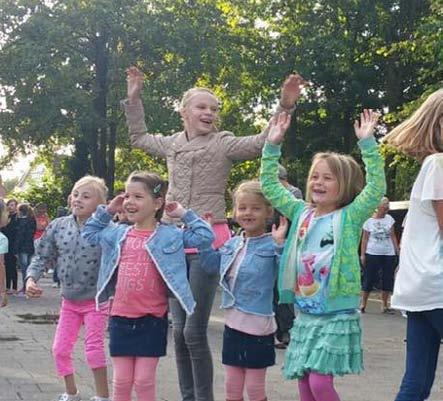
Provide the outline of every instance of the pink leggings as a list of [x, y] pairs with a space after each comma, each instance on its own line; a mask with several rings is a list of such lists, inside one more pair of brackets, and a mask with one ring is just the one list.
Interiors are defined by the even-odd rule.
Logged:
[[55, 334], [52, 350], [58, 376], [67, 376], [74, 373], [72, 358], [73, 349], [78, 337], [81, 326], [85, 325], [85, 333], [84, 338], [86, 359], [90, 368], [94, 369], [106, 367], [106, 360], [104, 348], [104, 337], [107, 321], [107, 307], [103, 306], [98, 312], [96, 309], [95, 300], [89, 300], [75, 301], [64, 299], [62, 301], [59, 319]]
[[137, 396], [137, 401], [155, 401], [156, 397], [156, 369], [159, 359], [158, 357], [130, 357], [113, 357], [112, 359], [114, 372], [113, 377], [113, 401], [131, 401], [131, 394], [133, 385]]
[[315, 372], [311, 372], [306, 374], [303, 378], [298, 381], [299, 392], [301, 401], [340, 401], [339, 397], [337, 393], [334, 388], [333, 381], [333, 375], [328, 375], [320, 374]]
[[246, 386], [246, 390], [250, 401], [261, 401], [266, 400], [265, 380], [266, 372], [266, 368], [260, 369], [253, 369], [224, 365], [226, 374], [225, 385], [226, 399], [232, 401], [243, 400], [244, 387]]

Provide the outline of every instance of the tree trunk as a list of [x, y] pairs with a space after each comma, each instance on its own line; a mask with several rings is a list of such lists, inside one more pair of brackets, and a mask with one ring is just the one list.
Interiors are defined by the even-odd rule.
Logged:
[[113, 119], [109, 124], [109, 133], [108, 137], [109, 141], [108, 151], [107, 166], [108, 168], [107, 173], [107, 177], [106, 181], [109, 189], [109, 195], [112, 196], [114, 191], [115, 169], [115, 152], [116, 146], [117, 126], [117, 122]]

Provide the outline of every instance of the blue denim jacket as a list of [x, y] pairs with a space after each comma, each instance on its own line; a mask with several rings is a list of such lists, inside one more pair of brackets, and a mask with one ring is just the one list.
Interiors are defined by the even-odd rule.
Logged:
[[[277, 275], [279, 260], [284, 246], [277, 246], [273, 240], [271, 234], [265, 234], [259, 237], [250, 237], [236, 236], [227, 241], [219, 250], [199, 247], [201, 263], [203, 268], [208, 272], [213, 273], [219, 270], [220, 274], [220, 285], [223, 289], [221, 307], [226, 309], [233, 307], [241, 311], [257, 315], [268, 316], [273, 316], [273, 290]], [[243, 247], [247, 248], [235, 275], [233, 288], [230, 288], [227, 273], [232, 266], [237, 256]]]
[[[167, 286], [177, 299], [187, 314], [193, 314], [195, 303], [187, 277], [187, 269], [184, 248], [195, 248], [199, 243], [209, 247], [215, 238], [209, 225], [195, 214], [192, 210], [188, 210], [182, 219], [186, 226], [184, 230], [173, 225], [159, 224], [154, 232], [146, 242], [145, 248], [155, 265]], [[82, 236], [92, 244], [100, 244], [102, 251], [102, 255], [97, 285], [96, 303], [104, 302], [115, 294], [115, 289], [117, 278], [117, 269], [120, 259], [122, 246], [128, 231], [133, 227], [121, 224], [112, 223], [112, 215], [107, 212], [105, 205], [100, 205], [92, 216], [86, 223], [82, 231]]]

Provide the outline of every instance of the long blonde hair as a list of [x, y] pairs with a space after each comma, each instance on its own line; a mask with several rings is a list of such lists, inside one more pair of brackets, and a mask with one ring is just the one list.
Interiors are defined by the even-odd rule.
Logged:
[[351, 156], [332, 152], [321, 152], [314, 155], [307, 179], [306, 192], [306, 201], [314, 205], [311, 190], [309, 185], [317, 163], [322, 160], [326, 162], [333, 175], [336, 177], [338, 185], [338, 206], [341, 208], [351, 203], [362, 190], [364, 186], [364, 179], [361, 167], [358, 164]]
[[406, 120], [392, 130], [384, 139], [386, 143], [396, 148], [403, 153], [421, 161], [429, 155], [436, 153], [443, 152], [443, 89], [439, 89], [430, 95], [416, 111]]

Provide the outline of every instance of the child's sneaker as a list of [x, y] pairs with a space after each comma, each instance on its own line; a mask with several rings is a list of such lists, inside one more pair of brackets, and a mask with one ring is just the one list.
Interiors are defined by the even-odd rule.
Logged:
[[66, 393], [66, 392], [64, 393], [59, 395], [57, 401], [82, 401], [79, 392], [76, 393], [78, 394], [72, 395]]

